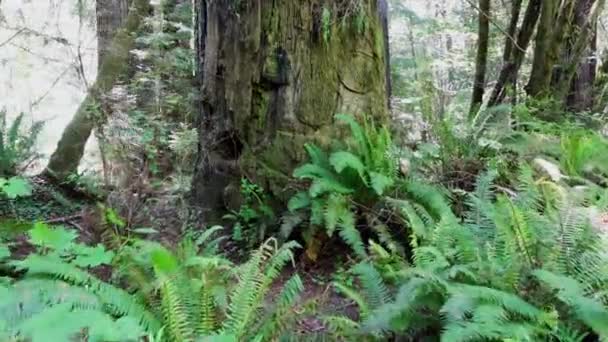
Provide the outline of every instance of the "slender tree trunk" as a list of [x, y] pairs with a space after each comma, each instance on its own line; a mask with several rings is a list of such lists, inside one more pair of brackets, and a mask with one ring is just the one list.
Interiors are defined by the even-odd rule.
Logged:
[[516, 36], [517, 32], [517, 28], [522, 7], [523, 0], [512, 0], [511, 17], [509, 23], [508, 31], [508, 35], [505, 39], [505, 46], [503, 54], [503, 63], [506, 65], [511, 59], [512, 53], [515, 46], [516, 41], [512, 41]]
[[[352, 10], [344, 7], [354, 2], [313, 0], [287, 1], [241, 0], [238, 4], [228, 1], [199, 0], [198, 12], [199, 16], [198, 49], [201, 90], [201, 104], [199, 153], [193, 185], [193, 199], [208, 215], [203, 219], [213, 221], [212, 212], [220, 212], [230, 206], [231, 200], [238, 192], [240, 177], [245, 176], [255, 179], [280, 198], [290, 192], [286, 187], [293, 168], [304, 159], [303, 145], [311, 140], [324, 145], [340, 133], [334, 125], [334, 113], [368, 114], [380, 122], [387, 119], [389, 86], [387, 45], [386, 0], [360, 0], [364, 25], [356, 25], [355, 17], [343, 17]], [[329, 12], [331, 21], [323, 20]]]
[[[133, 0], [133, 5], [124, 21], [124, 27], [116, 31], [107, 49], [103, 48], [100, 54], [103, 58], [98, 73], [96, 81], [81, 104], [70, 123], [66, 127], [58, 144], [48, 163], [45, 173], [56, 180], [63, 181], [71, 174], [76, 173], [84, 152], [85, 146], [99, 118], [94, 117], [100, 113], [96, 108], [99, 104], [100, 95], [104, 94], [111, 90], [120, 78], [126, 74], [128, 70], [129, 53], [133, 46], [135, 35], [144, 17], [148, 16], [150, 9], [148, 0]], [[117, 0], [105, 0], [117, 4]], [[106, 35], [106, 29], [102, 28], [103, 34]]]
[[508, 86], [517, 82], [517, 78], [526, 53], [534, 33], [540, 15], [541, 3], [542, 0], [530, 0], [523, 19], [517, 38], [517, 45], [513, 44], [512, 51], [509, 62], [504, 64], [500, 72], [498, 79], [487, 106], [494, 106], [503, 102], [506, 96]]
[[490, 0], [480, 0], [479, 6], [478, 41], [476, 63], [476, 68], [473, 85], [473, 92], [470, 110], [469, 113], [469, 117], [474, 117], [479, 110], [483, 102], [483, 98], [486, 84], [486, 76], [489, 41], [489, 35], [490, 31], [489, 22], [491, 8], [491, 4]]

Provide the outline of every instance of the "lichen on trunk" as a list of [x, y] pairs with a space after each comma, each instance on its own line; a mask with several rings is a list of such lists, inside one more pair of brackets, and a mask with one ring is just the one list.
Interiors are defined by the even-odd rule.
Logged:
[[255, 177], [263, 185], [274, 185], [270, 190], [279, 197], [286, 194], [285, 186], [293, 168], [304, 159], [303, 144], [311, 140], [326, 145], [340, 132], [333, 123], [335, 113], [365, 114], [381, 121], [388, 117], [388, 71], [386, 5], [385, 0], [327, 1], [320, 0], [282, 1], [242, 0], [237, 5], [228, 1], [199, 1], [199, 67], [201, 87], [200, 137], [199, 156], [193, 189], [195, 203], [210, 211], [223, 210], [238, 189], [235, 185], [241, 176]]

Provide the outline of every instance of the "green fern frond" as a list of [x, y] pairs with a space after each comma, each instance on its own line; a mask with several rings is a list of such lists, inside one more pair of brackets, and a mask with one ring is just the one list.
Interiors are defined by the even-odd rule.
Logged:
[[351, 169], [357, 172], [361, 181], [362, 182], [367, 185], [368, 183], [366, 172], [366, 168], [363, 162], [359, 158], [359, 157], [350, 152], [344, 151], [339, 151], [331, 154], [330, 159], [330, 163], [333, 167], [336, 172], [341, 173], [347, 169]]
[[312, 164], [317, 165], [326, 169], [329, 169], [330, 167], [329, 159], [326, 153], [317, 146], [313, 144], [305, 144], [305, 149], [310, 159]]
[[292, 212], [309, 207], [311, 204], [311, 199], [308, 194], [309, 193], [304, 192], [300, 192], [298, 193], [289, 199], [288, 206], [287, 206], [289, 211]]
[[296, 274], [289, 279], [283, 286], [283, 288], [275, 301], [274, 307], [262, 321], [265, 322], [260, 328], [258, 333], [255, 335], [262, 341], [271, 340], [281, 335], [289, 327], [289, 323], [293, 320], [294, 315], [293, 307], [299, 299], [304, 287], [302, 280], [299, 275]]
[[310, 197], [317, 197], [324, 194], [329, 193], [350, 194], [354, 192], [354, 189], [351, 188], [342, 184], [338, 181], [334, 179], [318, 178], [313, 181], [309, 189]]
[[356, 228], [355, 216], [353, 212], [348, 210], [345, 215], [340, 218], [339, 229], [339, 234], [342, 239], [352, 248], [356, 255], [362, 259], [367, 258], [367, 254], [365, 246], [360, 231]]
[[403, 284], [399, 289], [395, 298], [392, 302], [387, 303], [376, 309], [364, 320], [361, 327], [361, 331], [365, 333], [379, 334], [393, 330], [392, 322], [398, 317], [400, 321], [400, 325], [399, 330], [405, 331], [411, 327], [410, 324], [418, 313], [417, 310], [426, 303], [421, 303], [419, 300], [434, 287], [431, 281], [423, 278], [415, 277]]
[[333, 285], [339, 293], [340, 293], [357, 304], [361, 317], [364, 318], [368, 317], [372, 309], [363, 295], [354, 289], [344, 284], [338, 282], [334, 282]]
[[[293, 251], [301, 247], [298, 243], [294, 241], [290, 241], [285, 243], [277, 249], [272, 250], [272, 255], [268, 259], [264, 268], [264, 273], [265, 277], [264, 282], [265, 286], [269, 286], [280, 274], [283, 268], [290, 262], [294, 263], [294, 256]], [[269, 244], [274, 243], [279, 243], [274, 239], [270, 239], [266, 242]]]
[[244, 334], [248, 325], [251, 324], [250, 320], [255, 312], [259, 309], [260, 302], [256, 302], [260, 294], [264, 290], [262, 285], [263, 281], [262, 263], [268, 258], [268, 252], [269, 246], [266, 243], [253, 253], [248, 262], [244, 265], [239, 273], [239, 281], [236, 287], [230, 296], [230, 302], [226, 319], [223, 324], [222, 332], [226, 334], [234, 335], [238, 338]]
[[487, 287], [461, 284], [457, 284], [449, 287], [448, 290], [451, 295], [466, 296], [482, 304], [490, 304], [498, 306], [511, 313], [513, 313], [533, 321], [543, 321], [545, 315], [543, 311], [528, 303], [516, 295]]
[[410, 179], [400, 182], [400, 190], [404, 191], [406, 195], [413, 201], [423, 206], [431, 215], [437, 221], [445, 216], [452, 217], [454, 216], [450, 204], [446, 199], [448, 196], [441, 190], [433, 186], [413, 179]]
[[336, 228], [342, 221], [345, 216], [351, 214], [351, 209], [349, 201], [347, 197], [339, 194], [330, 194], [327, 199], [324, 216], [325, 227], [327, 230], [327, 234], [331, 237], [336, 229]]
[[601, 303], [593, 299], [586, 296], [584, 290], [578, 282], [571, 278], [554, 274], [545, 270], [536, 270], [532, 274], [544, 284], [556, 292], [557, 298], [569, 306], [574, 312], [577, 318], [591, 328], [602, 338], [608, 338], [608, 308]]
[[386, 191], [388, 189], [394, 185], [394, 179], [385, 175], [381, 173], [371, 171], [369, 175], [371, 182], [371, 186], [374, 190], [378, 196], [382, 196]]
[[87, 328], [87, 332], [88, 340], [95, 341], [99, 341], [125, 339], [138, 339], [143, 335], [143, 331], [130, 321], [126, 320], [115, 321], [108, 315], [96, 310], [74, 310], [69, 304], [60, 304], [45, 310], [29, 319], [17, 326], [15, 330], [19, 331], [20, 336], [28, 338], [33, 342], [54, 341], [67, 341], [72, 339], [76, 336], [81, 335], [84, 328]]
[[10, 147], [11, 149], [15, 149], [19, 139], [20, 131], [22, 123], [24, 117], [24, 113], [20, 113], [12, 122], [10, 127], [6, 135], [7, 135], [7, 141], [11, 144]]
[[372, 156], [370, 143], [368, 137], [364, 129], [352, 116], [342, 114], [338, 114], [335, 116], [338, 121], [341, 121], [349, 125], [351, 134], [355, 141], [358, 150], [360, 154], [363, 158], [363, 162], [371, 166]]
[[156, 318], [147, 311], [144, 306], [137, 302], [135, 298], [125, 291], [108, 284], [102, 282], [92, 276], [87, 272], [79, 269], [58, 259], [36, 255], [34, 254], [21, 261], [16, 261], [12, 263], [17, 269], [26, 270], [28, 276], [39, 277], [50, 277], [60, 279], [72, 285], [83, 286], [96, 295], [112, 314], [119, 316], [130, 316], [140, 321], [143, 327], [151, 331], [159, 330], [160, 324]]
[[377, 308], [387, 303], [390, 299], [390, 294], [379, 272], [371, 265], [367, 263], [360, 263], [353, 268], [353, 272], [358, 276], [366, 298], [371, 308]]
[[192, 322], [188, 305], [184, 300], [182, 293], [175, 279], [161, 272], [158, 274], [160, 286], [159, 286], [164, 323], [168, 330], [168, 334], [176, 341], [183, 341], [185, 342], [194, 341], [196, 336], [196, 327], [192, 326]]
[[347, 317], [334, 315], [335, 316], [329, 316], [323, 317], [323, 322], [327, 325], [328, 329], [332, 332], [334, 336], [340, 337], [340, 336], [348, 338], [348, 337], [352, 337], [357, 334], [355, 333], [360, 330], [360, 324]]

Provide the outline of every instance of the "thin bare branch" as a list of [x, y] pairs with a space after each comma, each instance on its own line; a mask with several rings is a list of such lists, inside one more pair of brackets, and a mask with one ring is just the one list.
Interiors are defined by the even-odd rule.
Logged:
[[503, 28], [492, 18], [490, 14], [485, 12], [476, 4], [471, 0], [463, 0], [466, 2], [477, 11], [487, 18], [491, 24], [495, 27], [512, 42], [514, 47], [523, 52], [527, 51], [521, 47], [518, 43], [516, 39]]
[[25, 31], [24, 27], [15, 33], [6, 40], [0, 43], [0, 47], [1, 47], [9, 43], [14, 39], [18, 37], [19, 35]]

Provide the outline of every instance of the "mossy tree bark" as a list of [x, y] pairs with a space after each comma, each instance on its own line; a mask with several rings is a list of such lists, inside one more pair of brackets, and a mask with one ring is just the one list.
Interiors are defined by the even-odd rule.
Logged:
[[553, 64], [549, 51], [552, 50], [552, 34], [554, 27], [558, 5], [555, 0], [542, 0], [541, 13], [536, 36], [534, 55], [531, 74], [526, 89], [528, 95], [535, 97], [544, 96], [548, 95], [549, 88], [551, 81]]
[[[100, 96], [110, 91], [122, 77], [126, 76], [129, 69], [129, 55], [135, 40], [135, 34], [144, 18], [149, 15], [151, 8], [148, 0], [131, 0], [132, 4], [127, 17], [108, 20], [102, 17], [104, 27], [100, 28], [99, 55], [102, 59], [99, 65], [97, 78], [72, 119], [65, 129], [58, 143], [57, 147], [51, 156], [45, 172], [48, 176], [59, 181], [65, 181], [69, 175], [76, 173], [84, 152], [85, 146], [99, 118], [96, 117]], [[119, 0], [104, 0], [106, 5], [119, 5], [111, 9], [119, 12], [110, 12], [114, 15], [125, 14]], [[117, 30], [109, 27], [112, 23], [124, 23], [124, 27]], [[108, 35], [114, 32], [112, 39], [108, 41]]]
[[129, 0], [96, 0], [96, 22], [97, 36], [98, 58], [98, 69], [100, 69], [105, 58], [111, 46], [112, 40], [117, 30], [123, 27], [128, 16]]
[[390, 90], [388, 74], [387, 5], [385, 0], [337, 0], [267, 1], [263, 0], [217, 1], [198, 0], [199, 24], [198, 47], [201, 98], [199, 158], [193, 182], [193, 198], [195, 203], [208, 211], [208, 219], [213, 220], [211, 215], [230, 207], [242, 176], [253, 177], [280, 198], [290, 192], [286, 185], [294, 167], [305, 159], [303, 145], [311, 140], [324, 145], [340, 134], [334, 123], [334, 113], [367, 114], [380, 121], [388, 119], [388, 94]]
[[[571, 87], [566, 99], [566, 104], [569, 109], [575, 112], [580, 112], [592, 109], [594, 105], [594, 85], [596, 77], [597, 67], [597, 23], [591, 23], [589, 41], [588, 46], [584, 53], [573, 78]], [[573, 24], [579, 33], [583, 30], [587, 20], [591, 14], [591, 10], [595, 0], [582, 0], [577, 2], [575, 10]], [[571, 54], [573, 46], [573, 42], [569, 41], [567, 52]]]
[[558, 95], [560, 99], [564, 99], [568, 108], [574, 111], [582, 111], [592, 109], [594, 102], [594, 86], [597, 69], [597, 31], [598, 19], [604, 8], [606, 0], [580, 0], [577, 4], [574, 15], [572, 34], [574, 38], [569, 40], [566, 49], [567, 53], [567, 57], [564, 61], [564, 66], [562, 76], [556, 86]]
[[[487, 106], [494, 106], [504, 101], [509, 85], [516, 86], [518, 74], [530, 42], [536, 30], [534, 53], [531, 74], [525, 90], [529, 96], [537, 98], [549, 98], [559, 101], [565, 109], [571, 109], [577, 111], [588, 109], [593, 106], [593, 81], [597, 67], [596, 58], [589, 58], [595, 51], [595, 33], [598, 17], [605, 5], [605, 0], [530, 0], [519, 31], [516, 45], [510, 37], [505, 44], [504, 64]], [[522, 1], [514, 0], [509, 32], [512, 35], [518, 22]], [[546, 119], [553, 120], [557, 118], [547, 116]]]

